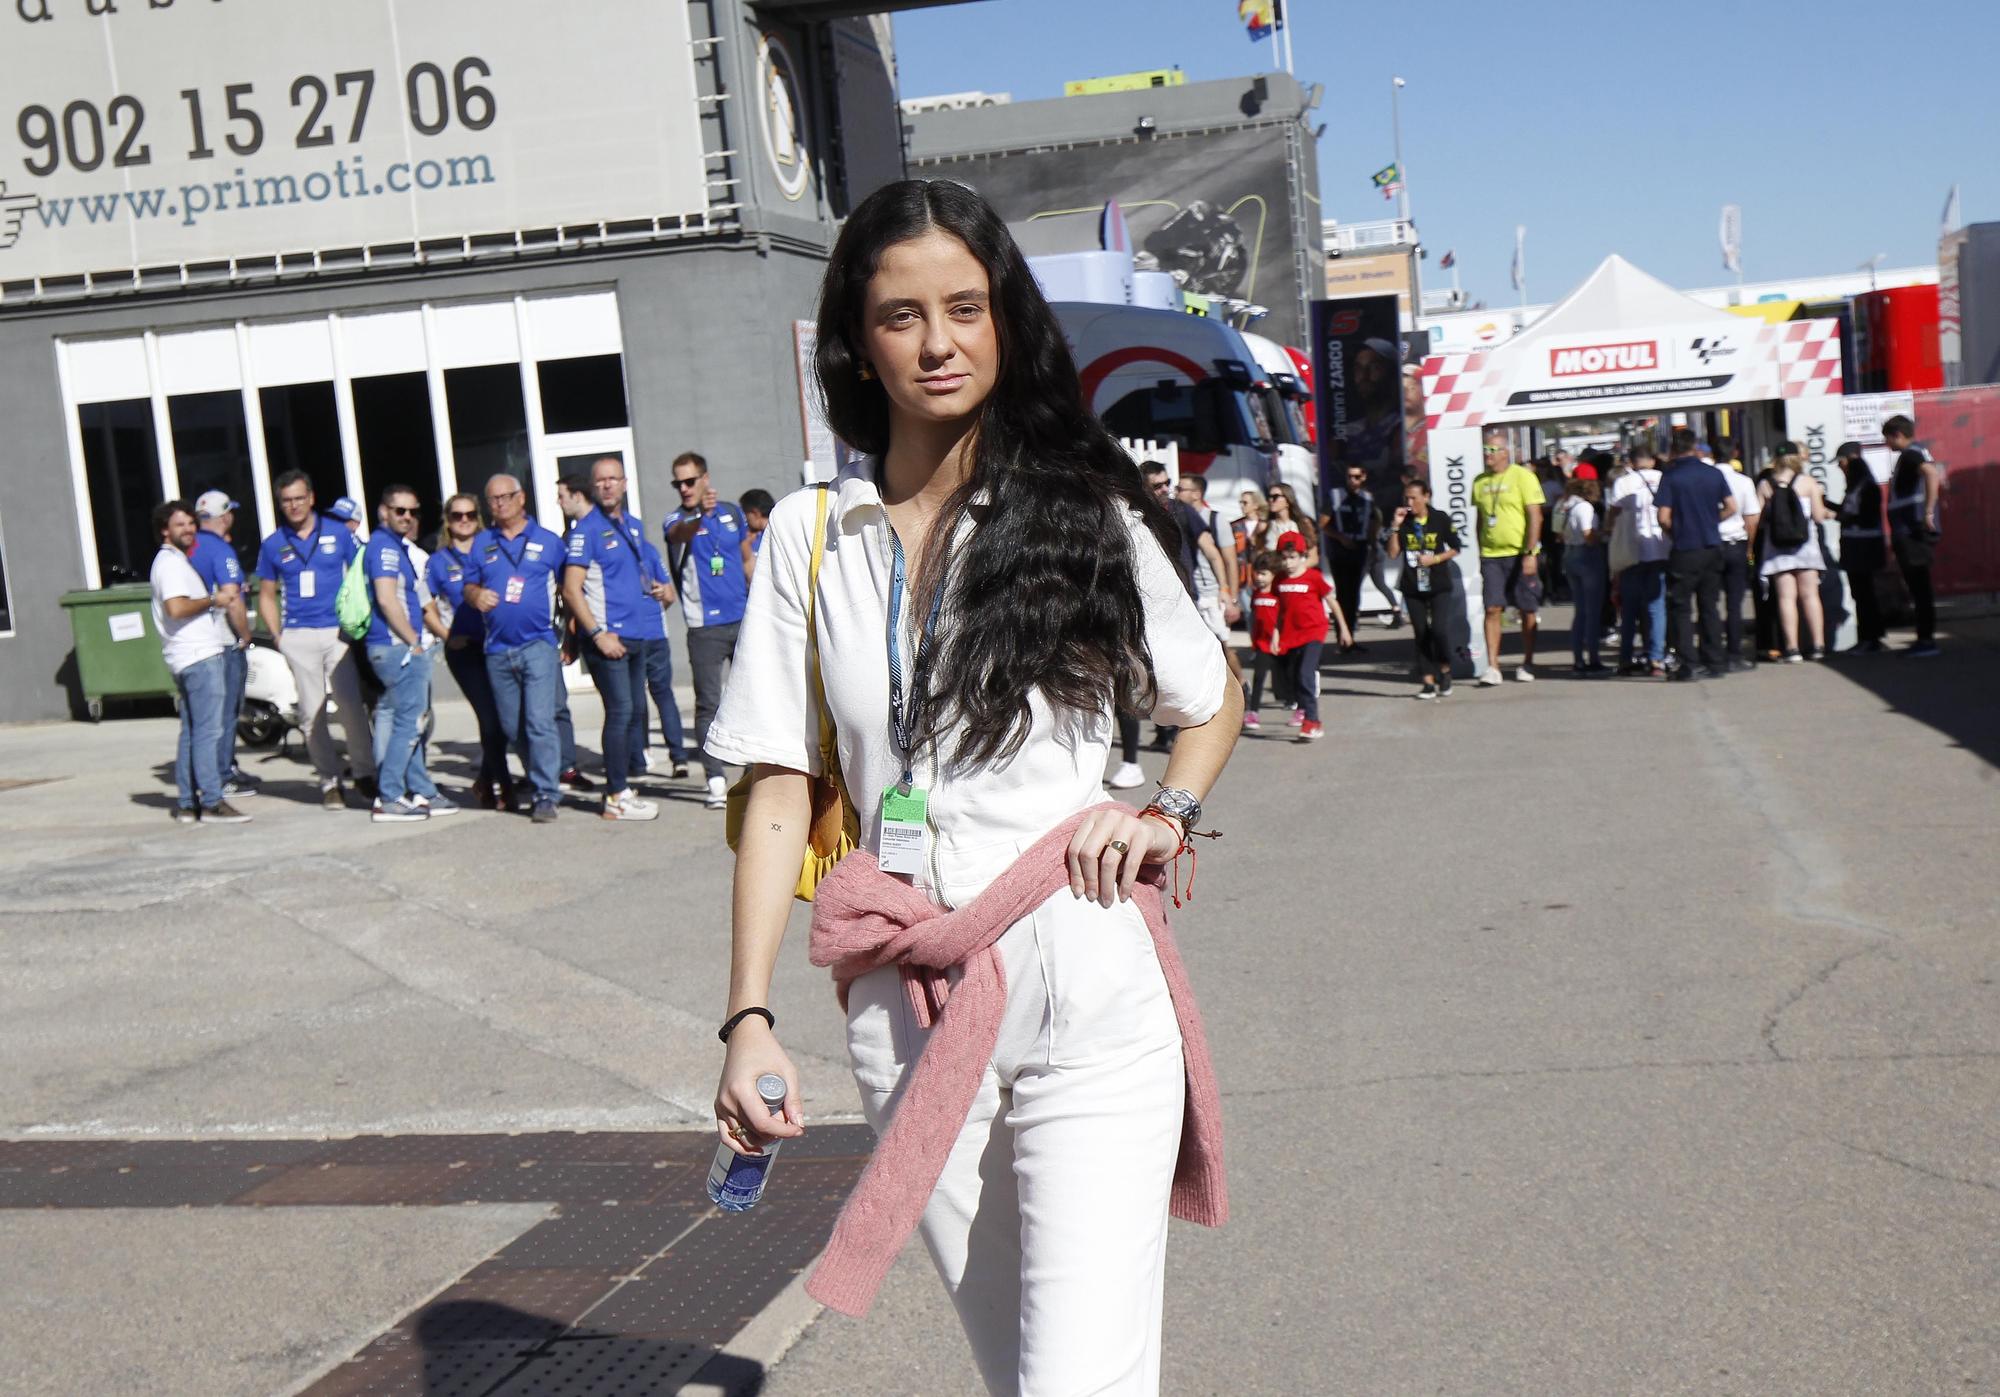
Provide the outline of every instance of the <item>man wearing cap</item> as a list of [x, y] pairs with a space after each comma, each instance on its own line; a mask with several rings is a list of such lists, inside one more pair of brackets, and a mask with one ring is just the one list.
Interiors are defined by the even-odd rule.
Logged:
[[625, 509], [626, 482], [621, 458], [608, 455], [594, 461], [590, 477], [596, 504], [574, 522], [566, 537], [562, 587], [564, 600], [582, 635], [583, 658], [603, 703], [602, 747], [607, 785], [601, 813], [606, 820], [652, 820], [659, 808], [629, 789], [648, 735], [644, 717], [645, 645], [666, 636], [662, 605], [670, 590], [653, 578], [642, 521]]
[[170, 500], [153, 510], [152, 524], [160, 546], [150, 571], [153, 626], [162, 643], [162, 657], [172, 675], [181, 714], [175, 765], [177, 796], [175, 822], [246, 823], [250, 817], [234, 809], [225, 798], [219, 759], [221, 722], [225, 690], [225, 656], [234, 638], [224, 615], [230, 606], [240, 604], [240, 589], [228, 586], [213, 591], [189, 560], [197, 529], [192, 509], [184, 500]]
[[247, 651], [250, 641], [247, 603], [244, 599], [244, 573], [230, 538], [237, 503], [222, 491], [212, 489], [201, 494], [194, 503], [198, 525], [189, 559], [213, 594], [229, 588], [235, 597], [223, 613], [234, 641], [224, 655], [225, 687], [218, 755], [225, 796], [238, 798], [257, 795], [255, 784], [237, 765], [237, 725], [244, 697], [248, 666]]
[[532, 791], [532, 819], [538, 824], [557, 819], [560, 746], [555, 725], [557, 695], [562, 683], [555, 615], [558, 580], [563, 564], [563, 541], [527, 516], [525, 493], [517, 477], [496, 473], [484, 486], [487, 514], [493, 523], [474, 540], [465, 570], [464, 601], [484, 614], [486, 663], [500, 717], [510, 743], [522, 753]]
[[410, 541], [417, 531], [421, 505], [414, 491], [400, 484], [384, 488], [378, 507], [381, 522], [364, 547], [364, 568], [371, 592], [371, 620], [364, 644], [368, 662], [385, 689], [374, 720], [378, 789], [370, 811], [373, 822], [413, 822], [457, 812], [457, 806], [441, 794], [427, 772], [421, 739], [422, 715], [429, 701], [432, 655], [424, 646], [420, 628], [425, 618], [437, 622], [435, 603], [420, 596], [420, 569]]
[[371, 798], [374, 792], [376, 767], [355, 653], [339, 627], [334, 603], [349, 563], [360, 547], [346, 521], [317, 512], [310, 477], [294, 469], [273, 482], [282, 525], [262, 542], [255, 571], [260, 581], [258, 612], [292, 671], [297, 690], [300, 722], [321, 789], [323, 806], [331, 811], [346, 808], [340, 785], [341, 760], [327, 725], [329, 692], [338, 711], [358, 785]]

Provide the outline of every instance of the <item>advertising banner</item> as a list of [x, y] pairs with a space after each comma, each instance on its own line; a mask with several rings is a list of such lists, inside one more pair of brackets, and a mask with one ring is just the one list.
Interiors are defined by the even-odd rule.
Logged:
[[1366, 468], [1375, 499], [1392, 502], [1399, 498], [1404, 460], [1404, 407], [1397, 297], [1387, 295], [1313, 301], [1311, 355], [1314, 368], [1314, 399], [1319, 429], [1319, 482], [1321, 509], [1352, 464]]
[[624, 0], [558, 7], [526, 0], [392, 0], [366, 5], [290, 0], [16, 0], [0, 13], [0, 281], [705, 212], [707, 200], [687, 17], [683, 5]]
[[1481, 431], [1462, 427], [1429, 432], [1429, 480], [1433, 493], [1433, 505], [1449, 514], [1462, 545], [1456, 564], [1464, 603], [1463, 612], [1440, 618], [1457, 678], [1472, 678], [1486, 669], [1483, 627], [1483, 595], [1471, 484], [1481, 468]]
[[[1302, 345], [1307, 328], [1298, 321], [1302, 296], [1319, 290], [1299, 287], [1287, 174], [1287, 141], [1274, 126], [1225, 128], [1205, 133], [974, 156], [912, 170], [912, 174], [943, 174], [971, 185], [989, 200], [1011, 226], [1065, 217], [1090, 219], [1091, 241], [1073, 243], [1067, 251], [1097, 246], [1095, 220], [1107, 200], [1116, 200], [1124, 213], [1133, 250], [1175, 277], [1184, 289], [1216, 298], [1236, 298], [1268, 309], [1246, 325], [1232, 315], [1229, 322], [1286, 344]], [[1052, 252], [1065, 249], [1035, 245], [1031, 251]]]

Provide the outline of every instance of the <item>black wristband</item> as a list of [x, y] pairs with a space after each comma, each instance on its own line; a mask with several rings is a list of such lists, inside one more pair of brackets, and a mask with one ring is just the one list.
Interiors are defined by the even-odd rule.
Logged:
[[762, 1016], [770, 1027], [775, 1028], [775, 1017], [769, 1009], [761, 1006], [754, 1006], [740, 1011], [728, 1019], [718, 1031], [718, 1038], [726, 1045], [731, 1034], [744, 1019], [753, 1015]]

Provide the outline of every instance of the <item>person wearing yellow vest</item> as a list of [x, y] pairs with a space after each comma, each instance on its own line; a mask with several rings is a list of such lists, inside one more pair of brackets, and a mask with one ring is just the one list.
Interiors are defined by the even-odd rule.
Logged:
[[1495, 429], [1486, 430], [1482, 447], [1484, 471], [1472, 484], [1481, 562], [1487, 664], [1478, 682], [1486, 687], [1502, 683], [1499, 656], [1504, 611], [1510, 604], [1520, 612], [1524, 656], [1515, 676], [1524, 683], [1535, 679], [1532, 670], [1540, 600], [1539, 553], [1543, 524], [1544, 491], [1535, 473], [1511, 462], [1505, 434]]

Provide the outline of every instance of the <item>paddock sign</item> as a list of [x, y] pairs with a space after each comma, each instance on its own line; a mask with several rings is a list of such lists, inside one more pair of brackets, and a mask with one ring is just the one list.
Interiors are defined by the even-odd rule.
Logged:
[[560, 6], [541, 0], [379, 0], [370, 4], [329, 4], [322, 0], [0, 0], [0, 282], [705, 212], [707, 204], [686, 6], [654, 0], [603, 0]]

